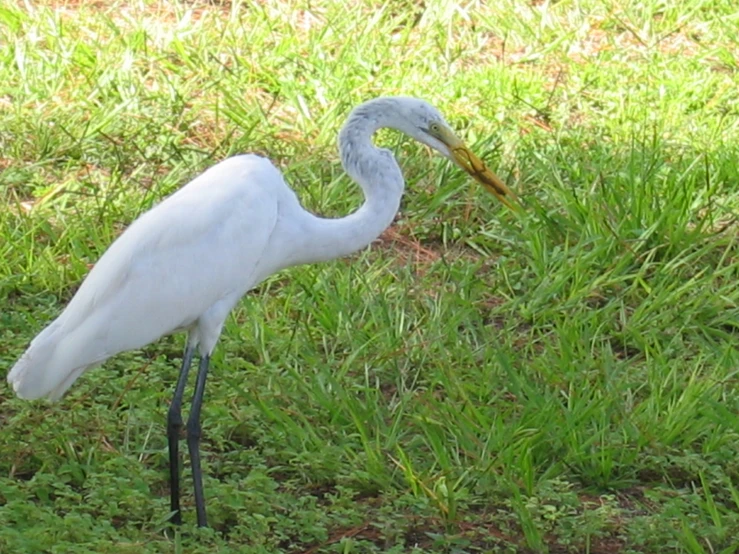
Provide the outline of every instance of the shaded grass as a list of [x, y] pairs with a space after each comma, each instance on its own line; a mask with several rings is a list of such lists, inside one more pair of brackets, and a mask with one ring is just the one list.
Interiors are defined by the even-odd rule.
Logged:
[[738, 544], [736, 345], [739, 299], [736, 225], [738, 160], [737, 19], [732, 2], [527, 3], [512, 1], [494, 3], [340, 2], [66, 4], [49, 8], [0, 6], [0, 144], [0, 191], [7, 209], [0, 211], [1, 360], [9, 367], [36, 332], [62, 309], [93, 262], [134, 217], [206, 167], [235, 152], [256, 151], [273, 158], [309, 208], [331, 216], [354, 210], [361, 198], [337, 164], [335, 134], [352, 105], [378, 94], [411, 94], [435, 103], [522, 197], [527, 212], [518, 218], [479, 193], [458, 170], [390, 132], [378, 138], [397, 152], [410, 188], [389, 239], [347, 260], [290, 270], [267, 281], [244, 299], [226, 325], [204, 406], [204, 452], [211, 530], [169, 529], [164, 421], [183, 338], [169, 337], [141, 351], [120, 355], [82, 379], [60, 405], [27, 404], [2, 393], [1, 551], [120, 552], [734, 552]]

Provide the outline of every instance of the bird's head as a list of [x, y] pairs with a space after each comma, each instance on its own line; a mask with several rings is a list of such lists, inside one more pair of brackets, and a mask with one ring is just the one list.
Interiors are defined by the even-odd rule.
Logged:
[[425, 101], [413, 98], [398, 98], [397, 103], [402, 131], [435, 150], [454, 162], [469, 174], [508, 207], [513, 208], [511, 201], [517, 199], [514, 195], [500, 178], [491, 171], [480, 158], [475, 155], [454, 132], [438, 110]]

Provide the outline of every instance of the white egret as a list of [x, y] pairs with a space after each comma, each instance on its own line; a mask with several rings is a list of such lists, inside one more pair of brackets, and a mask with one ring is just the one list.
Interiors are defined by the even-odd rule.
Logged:
[[255, 155], [234, 156], [212, 167], [134, 221], [97, 262], [62, 314], [37, 335], [6, 377], [18, 396], [25, 399], [59, 399], [82, 373], [118, 353], [142, 347], [180, 329], [189, 333], [182, 365], [168, 413], [168, 428], [172, 521], [180, 524], [179, 466], [178, 441], [182, 427], [181, 406], [188, 373], [196, 348], [201, 357], [187, 427], [187, 442], [191, 460], [198, 526], [207, 526], [199, 450], [201, 431], [200, 414], [210, 357], [228, 314], [242, 296], [268, 276], [293, 265], [329, 260], [352, 253], [368, 245], [390, 225], [398, 209], [404, 189], [404, 179], [392, 152], [373, 146], [372, 136], [380, 127], [402, 131], [457, 163], [505, 204], [514, 197], [504, 183], [458, 139], [439, 112], [428, 103], [414, 98], [382, 97], [363, 103], [352, 111], [338, 138], [343, 169], [362, 187], [366, 201], [356, 212], [339, 219], [321, 218], [305, 210], [276, 167], [268, 160]]

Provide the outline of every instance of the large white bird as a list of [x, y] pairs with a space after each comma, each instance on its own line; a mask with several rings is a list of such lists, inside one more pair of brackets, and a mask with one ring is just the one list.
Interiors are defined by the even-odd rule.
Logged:
[[188, 332], [187, 346], [168, 417], [168, 428], [172, 521], [180, 524], [178, 439], [182, 428], [181, 406], [189, 369], [196, 349], [201, 356], [187, 429], [187, 442], [191, 460], [198, 526], [207, 526], [200, 463], [200, 414], [209, 360], [228, 314], [243, 295], [273, 273], [294, 265], [323, 261], [347, 255], [366, 246], [392, 223], [404, 191], [404, 179], [392, 152], [373, 146], [372, 137], [379, 128], [392, 128], [409, 135], [457, 163], [509, 207], [513, 194], [456, 136], [439, 112], [426, 102], [415, 98], [381, 97], [355, 107], [339, 135], [339, 149], [344, 170], [362, 187], [366, 201], [358, 211], [339, 219], [324, 219], [306, 211], [272, 162], [255, 155], [235, 156], [215, 165], [137, 219], [104, 253], [61, 315], [36, 336], [6, 378], [20, 398], [58, 400], [82, 373], [120, 352], [140, 348], [180, 329]]

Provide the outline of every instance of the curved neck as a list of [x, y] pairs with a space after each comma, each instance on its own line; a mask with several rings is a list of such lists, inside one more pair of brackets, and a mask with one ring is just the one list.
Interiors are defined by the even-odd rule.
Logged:
[[339, 135], [339, 147], [342, 164], [345, 170], [362, 188], [365, 198], [364, 204], [355, 212], [343, 218], [331, 219], [308, 214], [300, 227], [305, 247], [297, 255], [296, 264], [324, 261], [348, 255], [367, 246], [391, 224], [399, 208], [404, 188], [404, 180], [397, 162], [389, 151], [376, 148], [372, 142], [373, 132], [382, 127], [394, 127], [392, 103], [375, 100], [358, 106], [350, 115]]

